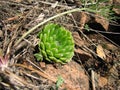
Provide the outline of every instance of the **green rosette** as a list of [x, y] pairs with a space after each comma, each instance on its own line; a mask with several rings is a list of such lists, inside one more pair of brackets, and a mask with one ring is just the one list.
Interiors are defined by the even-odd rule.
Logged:
[[50, 23], [46, 25], [43, 30], [41, 30], [38, 36], [39, 36], [40, 41], [38, 45], [39, 51], [39, 53], [36, 53], [35, 56], [37, 59], [37, 60], [42, 61], [44, 59], [50, 62], [59, 63], [64, 64], [70, 61], [72, 58], [74, 54], [74, 41], [72, 35], [70, 31], [65, 29], [65, 28], [57, 24]]

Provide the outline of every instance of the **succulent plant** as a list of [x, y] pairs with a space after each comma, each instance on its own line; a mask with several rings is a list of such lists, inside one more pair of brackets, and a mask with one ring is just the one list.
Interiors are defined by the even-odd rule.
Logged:
[[63, 27], [57, 24], [50, 23], [46, 25], [43, 30], [41, 30], [38, 36], [39, 36], [40, 40], [39, 45], [38, 43], [39, 53], [36, 53], [35, 56], [37, 59], [38, 60], [42, 60], [44, 59], [50, 62], [54, 62], [64, 64], [70, 61], [74, 54], [74, 41], [70, 31], [67, 30]]

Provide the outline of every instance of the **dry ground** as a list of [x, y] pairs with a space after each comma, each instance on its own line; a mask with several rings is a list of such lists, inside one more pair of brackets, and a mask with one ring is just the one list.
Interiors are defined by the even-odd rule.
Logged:
[[[77, 7], [81, 5], [82, 6], [79, 0], [34, 0], [0, 0], [0, 53], [4, 58], [7, 57], [9, 62], [5, 68], [1, 68], [0, 75], [0, 90], [56, 90], [56, 82], [59, 75], [64, 79], [64, 83], [59, 87], [59, 90], [120, 90], [120, 32], [120, 19], [113, 23], [107, 21], [103, 19], [99, 19], [96, 14], [87, 13], [83, 12], [77, 12], [61, 16], [54, 19], [48, 22], [58, 23], [71, 31], [75, 42], [75, 54], [71, 62], [64, 65], [54, 64], [45, 61], [41, 62], [36, 61], [34, 54], [37, 50], [36, 46], [38, 41], [37, 37], [37, 33], [41, 30], [44, 25], [40, 26], [34, 31], [25, 37], [20, 43], [16, 45], [16, 43], [21, 36], [39, 23], [55, 15]], [[86, 23], [92, 28], [88, 32], [84, 27]], [[113, 0], [112, 4], [116, 3], [120, 5], [119, 0]], [[115, 15], [119, 16], [120, 12], [114, 8], [114, 10], [116, 13]]]

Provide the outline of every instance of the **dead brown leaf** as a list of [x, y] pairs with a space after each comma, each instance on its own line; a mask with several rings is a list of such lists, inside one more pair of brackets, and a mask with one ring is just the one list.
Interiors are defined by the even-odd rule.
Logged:
[[108, 82], [108, 80], [104, 77], [100, 77], [98, 81], [98, 85], [101, 87], [104, 87]]
[[117, 47], [114, 45], [110, 43], [106, 44], [105, 45], [107, 50], [109, 50], [113, 51], [117, 50]]
[[91, 18], [89, 17], [91, 16], [84, 12], [76, 12], [72, 14], [74, 15], [73, 16], [75, 20], [79, 23], [80, 29], [80, 30], [84, 29], [85, 24], [89, 22]]
[[99, 16], [97, 13], [95, 16], [95, 22], [100, 23], [98, 24], [102, 25], [103, 28], [107, 31], [109, 27], [109, 21], [105, 19], [106, 18]]
[[120, 6], [120, 0], [113, 0], [114, 7], [113, 8], [113, 12], [114, 10], [116, 14], [120, 15], [120, 8], [117, 6]]
[[73, 37], [76, 45], [80, 46], [79, 47], [84, 45], [85, 43], [84, 42], [78, 33], [79, 32], [73, 32], [72, 35], [73, 33]]
[[120, 9], [116, 8], [113, 8], [113, 12], [114, 10], [116, 14], [120, 15]]
[[91, 54], [84, 51], [80, 49], [75, 49], [75, 52], [79, 54], [82, 61], [85, 60], [83, 61], [87, 60], [92, 57]]
[[102, 46], [100, 45], [98, 45], [96, 49], [97, 54], [101, 59], [105, 60], [106, 58], [106, 56]]
[[80, 28], [81, 30], [84, 29], [85, 24], [87, 23], [89, 19], [88, 18], [87, 14], [85, 12], [81, 12], [81, 17], [80, 24]]

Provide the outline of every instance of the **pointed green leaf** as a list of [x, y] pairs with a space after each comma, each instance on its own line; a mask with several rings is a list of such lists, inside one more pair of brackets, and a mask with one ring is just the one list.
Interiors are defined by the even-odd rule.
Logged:
[[43, 59], [43, 55], [42, 57], [41, 53], [37, 53], [33, 55], [37, 58], [38, 61], [42, 61]]

